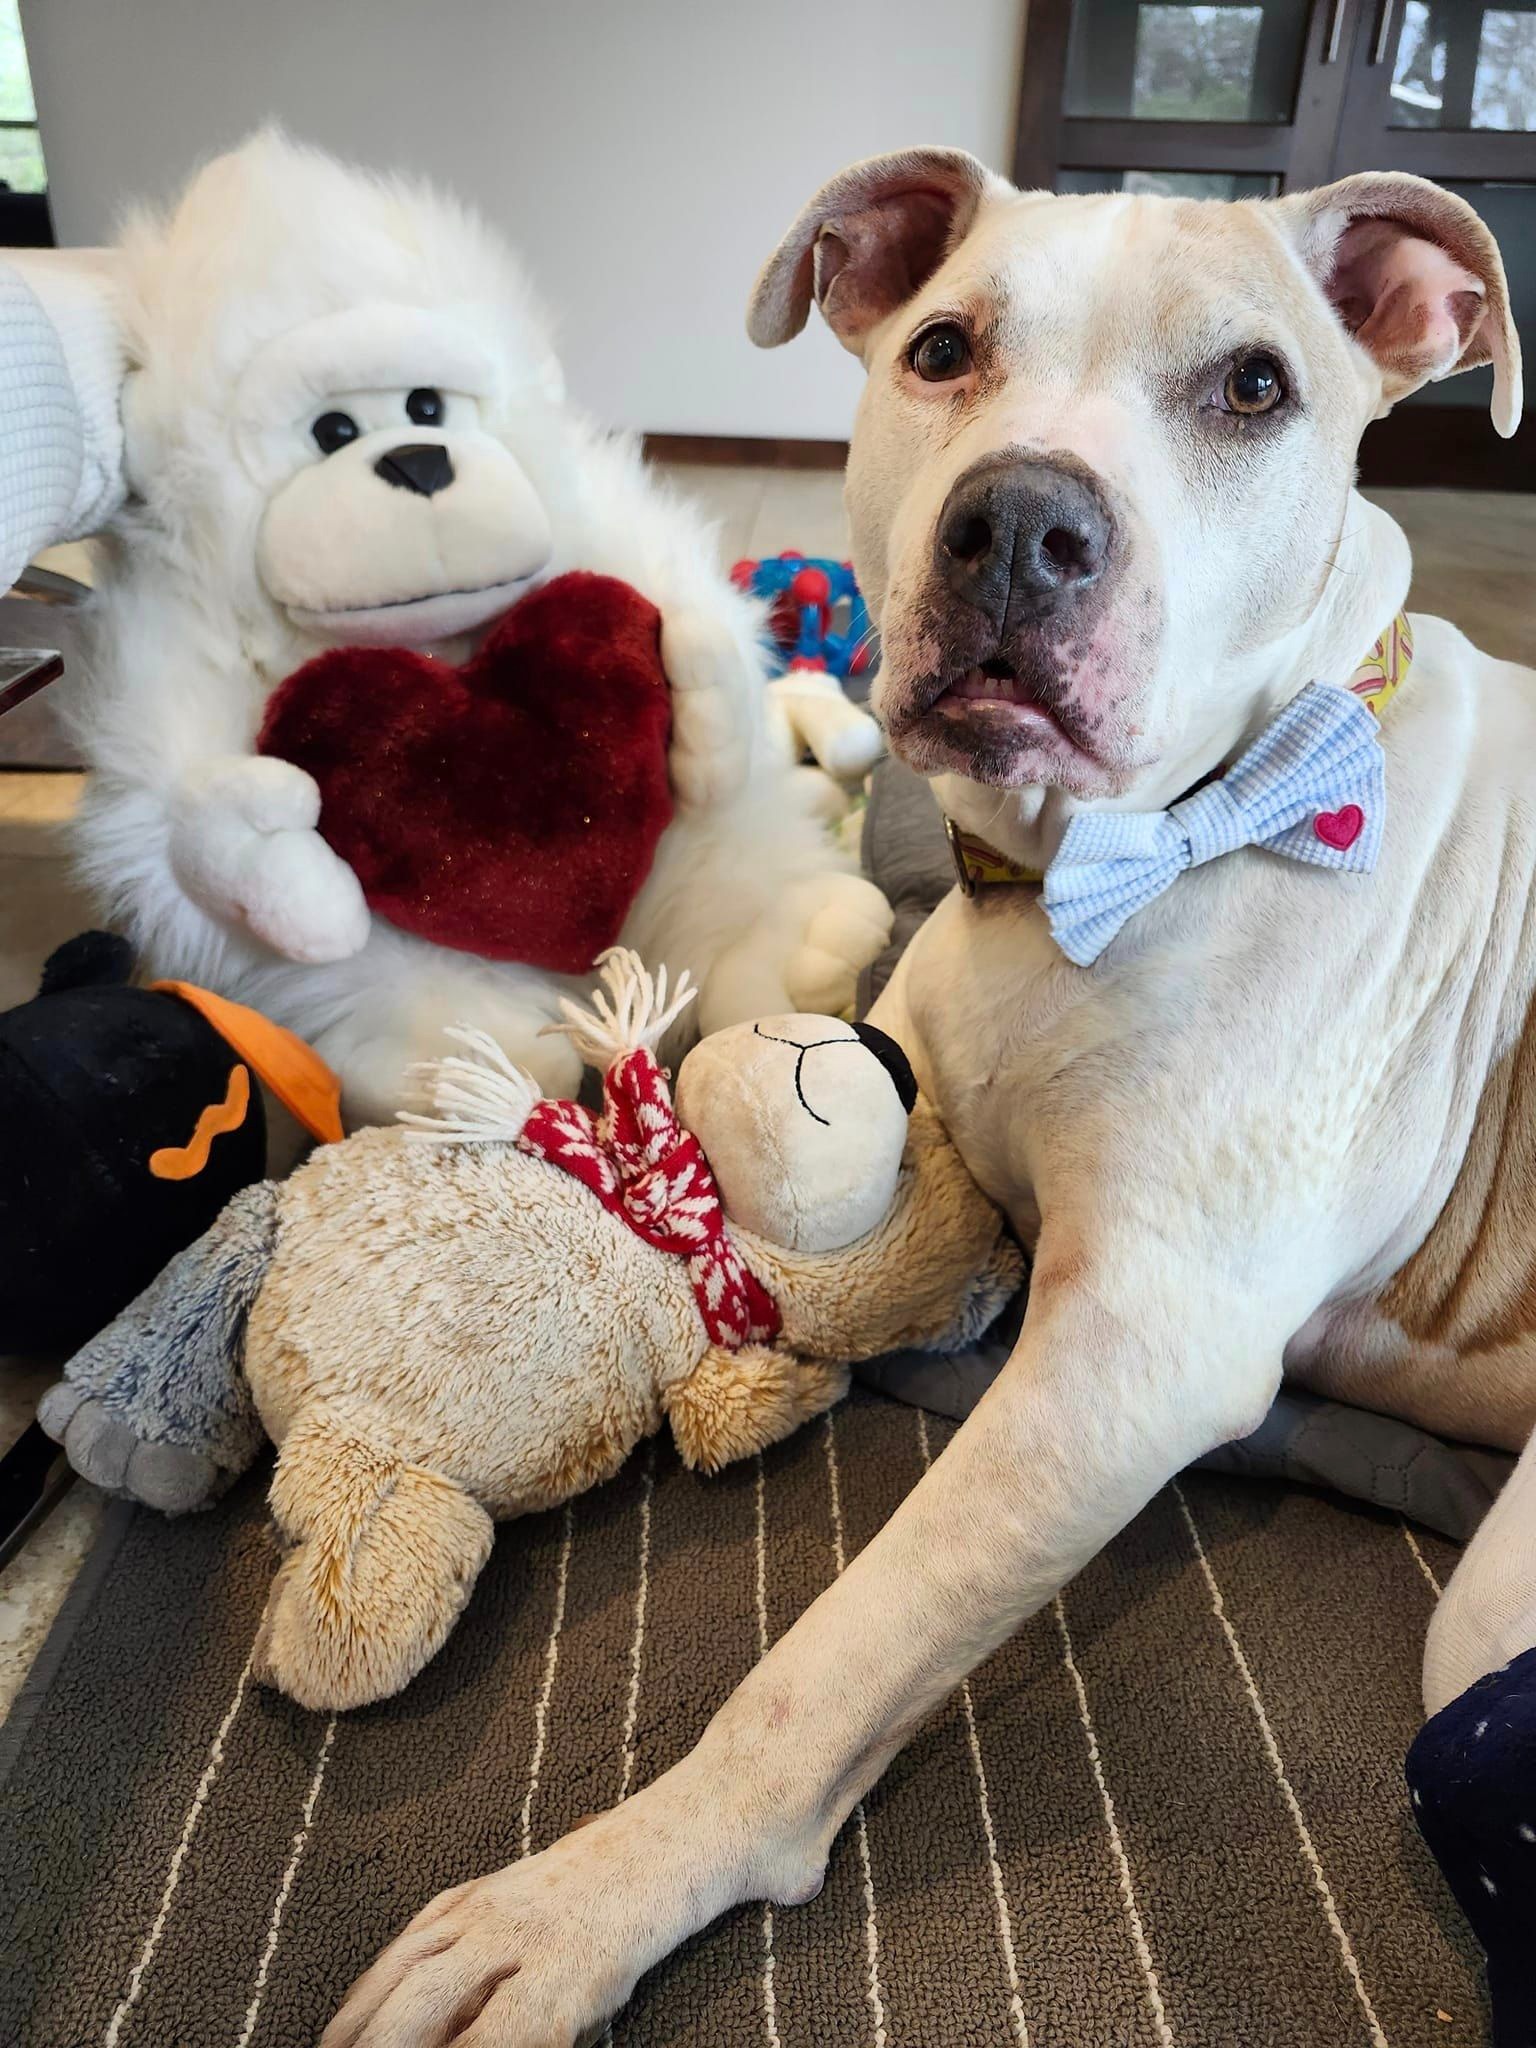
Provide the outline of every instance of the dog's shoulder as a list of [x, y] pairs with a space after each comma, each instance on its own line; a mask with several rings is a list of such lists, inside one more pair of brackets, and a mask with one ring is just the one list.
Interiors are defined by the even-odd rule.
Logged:
[[[1391, 754], [1398, 734], [1428, 737], [1433, 728], [1442, 742], [1448, 724], [1461, 724], [1475, 744], [1536, 735], [1536, 670], [1479, 648], [1459, 627], [1436, 615], [1413, 613], [1409, 618], [1415, 652], [1406, 685], [1383, 717], [1383, 740]], [[1522, 769], [1523, 761], [1503, 763], [1504, 768]]]

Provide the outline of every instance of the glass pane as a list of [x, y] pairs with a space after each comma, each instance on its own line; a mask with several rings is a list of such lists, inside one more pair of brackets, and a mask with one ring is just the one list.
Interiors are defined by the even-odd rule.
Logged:
[[[1512, 308], [1527, 364], [1536, 358], [1536, 185], [1441, 180], [1445, 187], [1461, 196], [1480, 213], [1499, 244], [1505, 264]], [[1430, 384], [1406, 403], [1487, 407], [1492, 393], [1492, 370], [1487, 368], [1454, 376], [1443, 382]]]
[[1172, 4], [1172, 0], [1079, 0], [1073, 11], [1065, 102], [1068, 116], [1158, 120], [1275, 123], [1291, 120], [1308, 11], [1308, 0], [1211, 0], [1211, 4]]
[[47, 189], [47, 180], [37, 128], [0, 128], [0, 185], [18, 193], [44, 193]]
[[1394, 60], [1391, 125], [1396, 127], [1521, 132], [1536, 131], [1536, 5], [1480, 6], [1473, 0], [1406, 0]]
[[1105, 193], [1118, 192], [1198, 199], [1229, 200], [1275, 196], [1280, 186], [1276, 176], [1219, 173], [1130, 170], [1064, 170], [1058, 175], [1057, 190], [1064, 193]]
[[19, 0], [0, 0], [0, 121], [31, 121], [35, 119], [35, 111], [19, 17]]

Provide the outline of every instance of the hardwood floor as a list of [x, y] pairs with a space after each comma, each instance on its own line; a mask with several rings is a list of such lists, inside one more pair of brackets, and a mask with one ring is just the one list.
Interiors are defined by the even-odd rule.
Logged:
[[1380, 489], [1367, 494], [1398, 521], [1413, 548], [1415, 570], [1409, 608], [1446, 616], [1487, 652], [1536, 668], [1536, 494], [1410, 489]]

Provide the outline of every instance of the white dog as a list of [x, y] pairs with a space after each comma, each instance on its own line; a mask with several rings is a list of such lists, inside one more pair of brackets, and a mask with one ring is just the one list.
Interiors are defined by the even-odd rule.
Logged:
[[[658, 605], [673, 712], [670, 765], [676, 812], [621, 934], [625, 943], [695, 974], [702, 1030], [787, 1007], [840, 1011], [889, 930], [884, 900], [833, 853], [781, 748], [765, 738], [758, 614], [717, 571], [711, 532], [644, 471], [632, 446], [598, 433], [567, 406], [544, 322], [514, 261], [476, 217], [423, 187], [370, 177], [268, 133], [202, 171], [169, 218], [132, 225], [120, 253], [129, 373], [123, 403], [131, 507], [117, 525], [96, 619], [96, 658], [74, 713], [93, 775], [78, 829], [88, 874], [160, 973], [213, 984], [311, 1038], [343, 1077], [350, 1120], [378, 1120], [400, 1104], [405, 1067], [441, 1049], [441, 1026], [463, 1020], [486, 1027], [554, 1094], [573, 1092], [580, 1070], [567, 1041], [538, 1035], [571, 985], [531, 967], [498, 965], [427, 943], [370, 916], [355, 875], [319, 835], [317, 784], [300, 768], [252, 752], [267, 696], [303, 660], [334, 644], [400, 643], [454, 659], [531, 583], [576, 567], [622, 577]], [[434, 466], [401, 489], [386, 465], [402, 455]]]
[[[1260, 1421], [1283, 1376], [1476, 1440], [1523, 1446], [1536, 1422], [1536, 916], [1536, 675], [1480, 655], [1444, 622], [1416, 619], [1417, 658], [1379, 725], [1343, 689], [1321, 694], [1340, 730], [1367, 736], [1338, 810], [1307, 808], [1300, 841], [1220, 846], [1246, 750], [1315, 678], [1346, 685], [1403, 603], [1410, 563], [1400, 532], [1352, 492], [1356, 443], [1370, 418], [1427, 379], [1492, 359], [1496, 424], [1511, 432], [1520, 405], [1519, 354], [1497, 250], [1469, 207], [1420, 180], [1377, 175], [1259, 205], [1016, 193], [963, 155], [922, 151], [853, 168], [814, 199], [760, 280], [754, 338], [787, 341], [813, 302], [869, 371], [847, 479], [858, 569], [882, 622], [881, 706], [894, 747], [935, 776], [968, 868], [1005, 877], [951, 896], [917, 938], [875, 1019], [904, 1044], [968, 1162], [1036, 1250], [1031, 1302], [1015, 1354], [984, 1402], [887, 1526], [764, 1659], [677, 1768], [543, 1854], [450, 1892], [421, 1914], [354, 1990], [325, 2048], [568, 2048], [595, 2028], [665, 1951], [737, 1901], [811, 1898], [835, 1832], [899, 1747], [963, 1674], [1058, 1589], [1187, 1462]], [[1529, 1449], [1438, 1608], [1425, 1669], [1431, 1709], [1536, 1642], [1536, 1452]], [[1061, 946], [1072, 902], [1023, 878], [1052, 864], [1076, 820], [1113, 849], [1193, 841], [1112, 939]], [[1337, 872], [1327, 854], [1380, 837], [1373, 872]]]

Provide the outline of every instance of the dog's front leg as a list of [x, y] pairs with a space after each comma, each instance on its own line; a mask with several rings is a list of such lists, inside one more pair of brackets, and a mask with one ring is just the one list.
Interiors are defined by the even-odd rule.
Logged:
[[746, 1899], [803, 1902], [818, 1890], [830, 1843], [856, 1801], [957, 1681], [1059, 1588], [1189, 1459], [1259, 1419], [1278, 1381], [1284, 1319], [1160, 1245], [1161, 1275], [1150, 1273], [1146, 1239], [1131, 1248], [1107, 1231], [1075, 1240], [1092, 1252], [1043, 1243], [1034, 1300], [1014, 1356], [985, 1401], [886, 1527], [742, 1684], [682, 1763], [636, 1796], [535, 1857], [445, 1894], [421, 1913], [360, 1981], [326, 2035], [323, 2048], [565, 2048], [590, 2040], [651, 1964], [726, 1909]]

